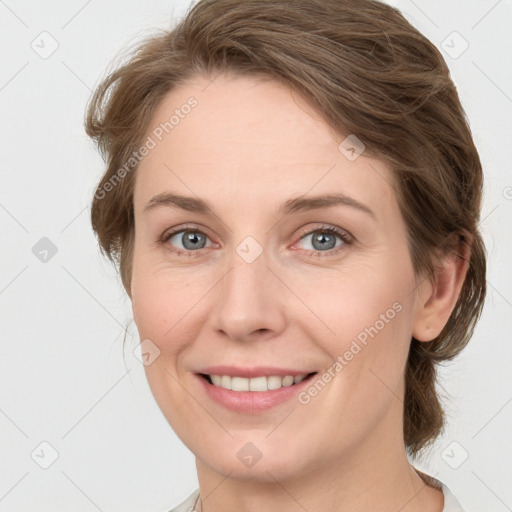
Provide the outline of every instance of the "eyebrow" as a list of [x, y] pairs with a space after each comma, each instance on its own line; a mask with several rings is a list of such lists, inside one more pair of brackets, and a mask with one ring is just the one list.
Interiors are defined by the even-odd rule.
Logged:
[[[376, 215], [369, 207], [358, 201], [350, 197], [340, 193], [328, 194], [307, 197], [301, 196], [287, 200], [279, 209], [278, 213], [282, 215], [299, 212], [336, 206], [348, 206], [368, 214], [376, 220]], [[154, 196], [147, 203], [143, 210], [145, 212], [156, 208], [162, 206], [173, 208], [179, 208], [187, 211], [214, 215], [213, 208], [204, 200], [192, 197], [179, 195], [174, 193], [165, 192]]]

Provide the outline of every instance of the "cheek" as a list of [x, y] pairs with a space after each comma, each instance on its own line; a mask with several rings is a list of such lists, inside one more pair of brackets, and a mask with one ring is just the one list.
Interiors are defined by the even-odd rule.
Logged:
[[[412, 290], [414, 286], [414, 274], [407, 251], [399, 255], [395, 253], [363, 265], [347, 267], [328, 278], [317, 279], [314, 289], [309, 288], [308, 305], [315, 315], [313, 320], [309, 317], [302, 320], [302, 328], [312, 339], [316, 339], [332, 360], [341, 362], [333, 371], [336, 375], [345, 375], [340, 379], [334, 379], [336, 387], [350, 388], [355, 394], [373, 393], [376, 400], [380, 392], [389, 393], [379, 378], [393, 389], [397, 387], [402, 377], [411, 338], [414, 310], [414, 304]], [[305, 288], [299, 293], [306, 294]], [[352, 384], [346, 387], [349, 380]]]
[[182, 269], [166, 265], [162, 258], [156, 259], [150, 254], [143, 251], [134, 254], [134, 259], [132, 281], [132, 308], [134, 320], [141, 340], [150, 339], [159, 349], [163, 357], [158, 358], [159, 363], [175, 368], [178, 355], [182, 353], [185, 345], [196, 336], [204, 320], [205, 296], [215, 282], [214, 276], [206, 271], [191, 272], [190, 269]]
[[306, 390], [307, 395], [301, 397], [308, 406], [311, 415], [321, 417], [327, 411], [326, 422], [333, 425], [330, 439], [331, 445], [346, 446], [349, 440], [364, 439], [375, 426], [391, 411], [398, 413], [402, 406], [401, 394], [412, 326], [413, 306], [408, 290], [409, 277], [405, 275], [389, 277], [384, 268], [375, 268], [371, 273], [368, 267], [364, 273], [350, 272], [337, 281], [325, 281], [318, 289], [323, 291], [307, 297], [312, 309], [334, 333], [319, 334], [318, 326], [324, 324], [315, 319], [315, 330], [311, 318], [303, 320], [301, 327], [308, 337], [316, 342], [331, 359], [331, 364], [318, 378], [327, 382], [325, 391], [320, 383]]
[[356, 338], [360, 333], [363, 340], [366, 333], [375, 331], [374, 326], [379, 332], [391, 331], [390, 326], [397, 326], [413, 313], [410, 309], [414, 279], [412, 268], [408, 268], [406, 259], [400, 270], [393, 268], [386, 260], [364, 265], [360, 264], [345, 267], [333, 273], [315, 276], [314, 283], [307, 279], [296, 280], [297, 295], [307, 298], [307, 305], [316, 318], [314, 325], [328, 331], [330, 339], [339, 339]]
[[161, 352], [164, 348], [162, 341], [165, 337], [172, 336], [173, 327], [185, 313], [184, 306], [184, 301], [188, 301], [188, 291], [182, 287], [188, 287], [175, 279], [171, 280], [158, 269], [148, 255], [135, 251], [133, 264], [132, 285], [132, 307], [133, 315], [141, 340], [149, 338], [158, 346]]
[[[187, 396], [183, 394], [181, 386], [176, 382], [179, 378], [180, 359], [183, 355], [187, 337], [183, 330], [190, 326], [189, 318], [193, 316], [193, 307], [194, 301], [186, 285], [177, 278], [172, 279], [160, 269], [156, 270], [150, 261], [135, 257], [132, 278], [132, 312], [141, 343], [146, 343], [152, 353], [159, 355], [149, 364], [145, 364], [144, 369], [150, 389], [161, 410], [165, 413], [186, 405]], [[165, 414], [172, 426], [176, 417]]]
[[172, 303], [165, 305], [162, 301], [162, 291], [157, 285], [152, 275], [140, 270], [139, 265], [134, 265], [132, 281], [132, 308], [135, 322], [139, 331], [141, 338], [160, 338], [166, 329], [169, 321], [169, 315], [165, 314], [165, 310], [173, 311]]

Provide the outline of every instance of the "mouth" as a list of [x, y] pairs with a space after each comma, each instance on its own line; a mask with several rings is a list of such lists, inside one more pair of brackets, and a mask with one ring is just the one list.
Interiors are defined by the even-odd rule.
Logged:
[[[207, 397], [216, 404], [236, 413], [252, 415], [265, 413], [281, 405], [293, 403], [293, 399], [298, 397], [311, 383], [319, 371], [309, 371], [303, 367], [299, 368], [262, 365], [243, 366], [221, 365], [215, 365], [198, 369], [193, 373], [196, 380]], [[296, 404], [303, 404], [297, 400]]]
[[289, 375], [281, 376], [277, 375], [259, 376], [249, 378], [237, 376], [207, 374], [201, 373], [197, 374], [212, 386], [236, 392], [266, 392], [276, 390], [287, 387], [292, 387], [310, 379], [319, 372], [311, 372], [311, 373], [296, 375], [295, 376]]

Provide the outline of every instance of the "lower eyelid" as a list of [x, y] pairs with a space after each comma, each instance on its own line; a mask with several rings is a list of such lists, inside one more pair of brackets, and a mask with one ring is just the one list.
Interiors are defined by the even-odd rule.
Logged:
[[[305, 252], [314, 256], [331, 255], [343, 250], [346, 246], [350, 245], [351, 241], [346, 239], [340, 235], [336, 235], [341, 241], [341, 243], [332, 248], [323, 250], [313, 249], [307, 249], [297, 248], [296, 250], [300, 251]], [[306, 235], [300, 239], [295, 245], [302, 241], [306, 237], [311, 235]]]

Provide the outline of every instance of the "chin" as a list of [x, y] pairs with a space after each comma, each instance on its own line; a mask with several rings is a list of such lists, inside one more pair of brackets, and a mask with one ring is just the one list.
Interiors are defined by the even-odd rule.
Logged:
[[266, 461], [264, 456], [252, 465], [247, 465], [237, 459], [235, 460], [231, 457], [226, 457], [226, 452], [222, 452], [217, 458], [214, 454], [209, 454], [204, 459], [199, 453], [197, 457], [205, 464], [217, 473], [225, 476], [229, 475], [229, 478], [244, 481], [267, 483], [275, 484], [276, 481], [282, 481], [293, 479], [306, 471], [301, 471], [297, 460], [277, 460], [278, 456], [274, 456], [271, 461], [267, 456]]

